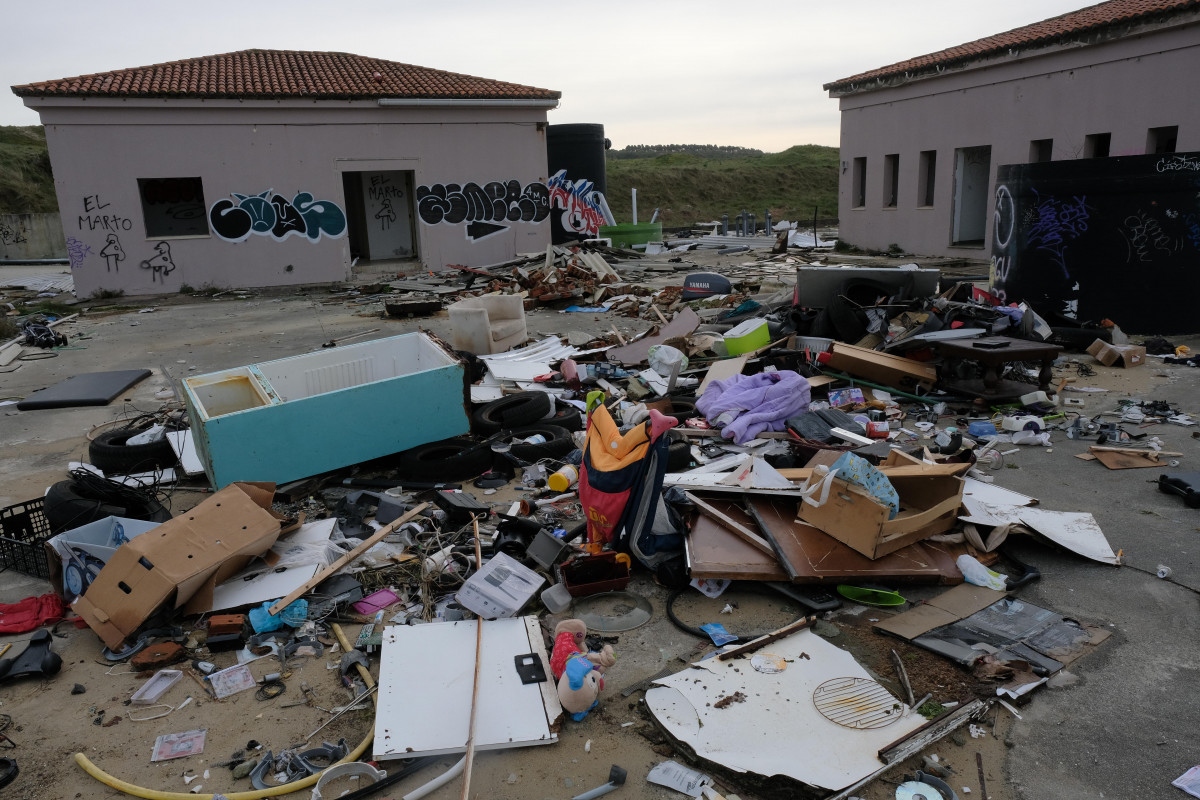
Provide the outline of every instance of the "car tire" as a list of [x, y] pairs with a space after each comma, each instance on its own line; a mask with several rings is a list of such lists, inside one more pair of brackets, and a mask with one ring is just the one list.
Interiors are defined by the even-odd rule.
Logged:
[[512, 429], [537, 423], [549, 416], [553, 408], [553, 397], [546, 392], [527, 391], [504, 397], [488, 403], [477, 409], [472, 413], [472, 430], [479, 435], [489, 435], [504, 429]]
[[582, 412], [578, 409], [568, 404], [558, 406], [554, 415], [540, 420], [540, 424], [547, 424], [560, 427], [570, 432], [584, 430], [584, 420]]
[[152, 471], [173, 466], [179, 461], [170, 443], [166, 438], [146, 444], [130, 445], [125, 442], [142, 431], [135, 429], [120, 429], [100, 433], [89, 445], [89, 459], [92, 465], [108, 474], [127, 474]]
[[[510, 453], [517, 458], [529, 463], [545, 460], [560, 460], [576, 448], [570, 431], [562, 427], [549, 424], [527, 426], [512, 430], [505, 440], [511, 443]], [[525, 439], [536, 435], [542, 435], [547, 441], [538, 444], [520, 443], [512, 443], [516, 439]]]
[[171, 514], [160, 502], [148, 496], [143, 501], [126, 503], [118, 497], [106, 497], [89, 490], [84, 486], [71, 479], [54, 483], [48, 490], [43, 500], [43, 511], [52, 533], [60, 533], [111, 516], [115, 516], [154, 522], [164, 522], [171, 519]]
[[671, 441], [668, 447], [668, 452], [666, 466], [666, 471], [673, 473], [686, 471], [691, 464], [692, 459], [691, 455], [690, 444], [688, 441]]
[[491, 467], [494, 456], [490, 448], [466, 438], [452, 438], [418, 446], [402, 452], [396, 458], [396, 470], [401, 476], [428, 482], [444, 482], [465, 480], [482, 474]]

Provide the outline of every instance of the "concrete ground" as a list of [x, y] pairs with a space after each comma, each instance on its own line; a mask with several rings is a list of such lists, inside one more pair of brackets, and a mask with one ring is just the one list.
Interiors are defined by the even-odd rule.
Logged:
[[[1024, 448], [996, 476], [997, 484], [1038, 497], [1045, 509], [1091, 511], [1126, 564], [1118, 568], [1099, 565], [1041, 545], [1023, 542], [1018, 551], [1042, 571], [1042, 580], [1020, 590], [1019, 596], [1073, 618], [1107, 627], [1113, 636], [1051, 687], [1038, 690], [1007, 729], [1002, 766], [989, 773], [988, 793], [993, 799], [1177, 798], [1169, 782], [1200, 761], [1195, 725], [1200, 718], [1200, 613], [1200, 515], [1153, 485], [1159, 469], [1113, 471], [1073, 457], [1087, 448], [1059, 434], [1052, 449]], [[20, 370], [0, 374], [0, 397], [21, 397], [79, 372], [146, 367], [155, 373], [106, 407], [24, 412], [0, 405], [0, 508], [40, 495], [48, 485], [63, 478], [67, 462], [87, 456], [86, 433], [95, 426], [157, 408], [170, 379], [311, 351], [330, 340], [372, 331], [361, 339], [388, 336], [422, 327], [448, 337], [446, 316], [404, 321], [380, 318], [378, 306], [354, 306], [319, 289], [307, 294], [259, 294], [240, 299], [152, 298], [119, 300], [128, 310], [83, 316], [63, 327], [73, 347], [48, 360], [20, 362]], [[604, 701], [607, 714], [568, 729], [559, 745], [485, 757], [480, 762], [478, 797], [565, 797], [602, 782], [612, 761], [631, 758], [629, 797], [679, 796], [644, 784], [645, 769], [663, 759], [621, 723], [637, 719], [635, 707], [614, 692]], [[1125, 371], [1096, 367], [1100, 374], [1077, 383], [1110, 387], [1103, 400], [1088, 394], [1088, 415], [1109, 409], [1122, 397], [1169, 402], [1199, 413], [1200, 370], [1162, 365], [1153, 357], [1147, 366]], [[660, 670], [696, 642], [664, 621], [662, 590], [645, 580], [635, 586], [653, 601], [655, 621], [620, 638], [617, 687]], [[614, 324], [605, 314], [531, 313], [530, 332], [602, 331]], [[41, 787], [25, 785], [25, 797], [118, 796], [88, 780], [60, 784], [52, 763]], [[1180, 455], [1182, 470], [1200, 465], [1200, 443], [1186, 427], [1149, 429]], [[0, 602], [46, 592], [46, 584], [10, 570], [0, 574]], [[953, 786], [975, 787], [970, 797], [981, 797], [971, 760], [961, 746]], [[82, 661], [94, 662], [98, 645], [87, 630], [72, 634], [72, 648]], [[870, 800], [894, 797], [894, 786], [885, 780], [859, 793]], [[181, 489], [175, 493], [176, 510], [192, 506], [201, 497]], [[641, 331], [649, 324], [621, 317], [614, 322], [624, 332]], [[3, 711], [13, 713], [13, 689], [0, 690]], [[26, 718], [24, 739], [34, 740], [38, 722]], [[75, 772], [64, 752], [56, 763], [59, 772]], [[59, 695], [66, 689], [51, 679], [44, 689]], [[1160, 564], [1172, 569], [1169, 579], [1155, 577]], [[583, 740], [594, 739], [595, 753], [584, 754]], [[144, 741], [131, 739], [141, 762]], [[141, 732], [127, 727], [115, 736], [130, 737]], [[915, 590], [909, 599], [928, 596], [933, 590]], [[433, 797], [458, 797], [449, 787]]]

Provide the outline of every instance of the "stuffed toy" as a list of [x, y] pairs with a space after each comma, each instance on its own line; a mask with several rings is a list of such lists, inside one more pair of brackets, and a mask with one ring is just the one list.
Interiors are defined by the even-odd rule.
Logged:
[[550, 664], [552, 673], [557, 683], [557, 689], [561, 705], [575, 721], [581, 721], [598, 703], [598, 696], [604, 685], [603, 674], [616, 660], [611, 645], [605, 645], [600, 652], [585, 652], [586, 624], [578, 619], [568, 619], [560, 622], [555, 627], [553, 648]]

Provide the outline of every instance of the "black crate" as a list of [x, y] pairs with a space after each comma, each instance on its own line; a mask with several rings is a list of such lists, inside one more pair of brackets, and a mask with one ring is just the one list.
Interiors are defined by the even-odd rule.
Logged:
[[49, 572], [44, 544], [52, 536], [49, 524], [44, 514], [42, 497], [0, 509], [0, 567], [12, 569], [31, 576], [48, 579]]

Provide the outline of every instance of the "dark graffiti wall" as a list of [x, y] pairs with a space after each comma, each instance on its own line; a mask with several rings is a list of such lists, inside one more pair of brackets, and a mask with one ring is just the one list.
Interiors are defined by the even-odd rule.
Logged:
[[999, 166], [996, 184], [992, 249], [992, 289], [1004, 302], [1026, 302], [1043, 314], [1065, 313], [1082, 321], [1114, 320], [1124, 331], [1142, 334], [1176, 334], [1200, 332], [1200, 314], [1195, 312], [1200, 291], [1200, 153], [1174, 153]]

